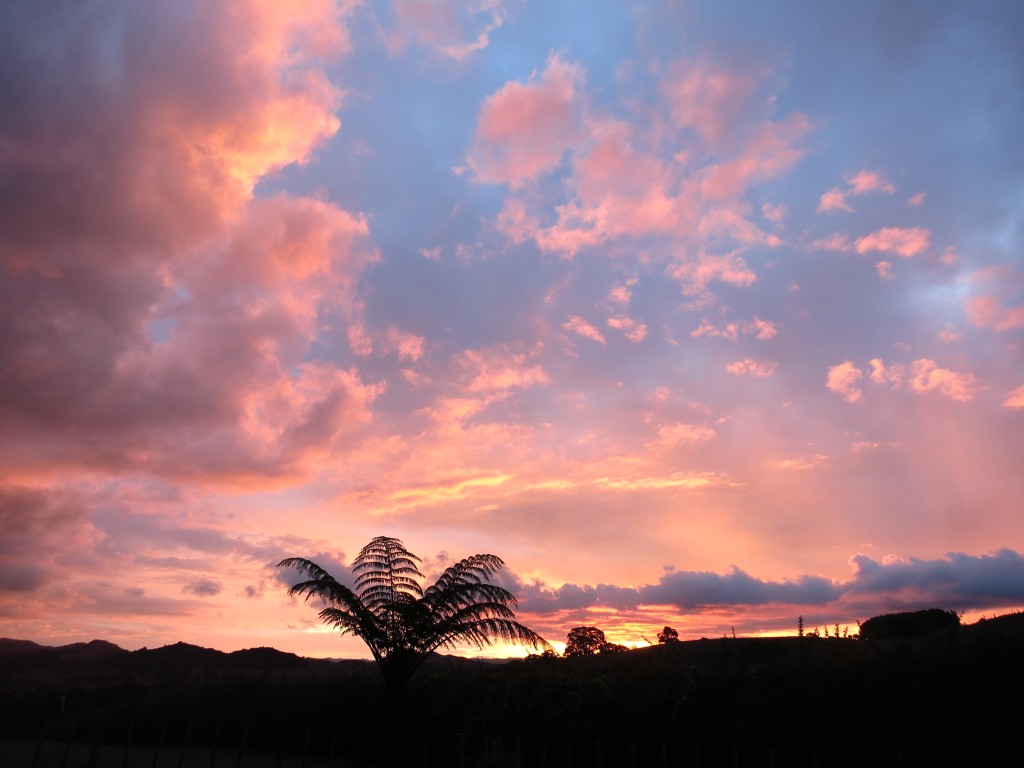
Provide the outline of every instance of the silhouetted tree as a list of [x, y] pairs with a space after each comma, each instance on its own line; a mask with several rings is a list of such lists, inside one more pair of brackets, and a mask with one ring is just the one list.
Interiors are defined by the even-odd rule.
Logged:
[[870, 618], [860, 626], [860, 637], [866, 639], [909, 639], [926, 636], [945, 629], [960, 626], [960, 616], [954, 611], [946, 611], [936, 608], [909, 612], [886, 614]]
[[665, 626], [663, 630], [657, 634], [658, 642], [662, 644], [674, 642], [679, 642], [679, 637], [678, 633], [673, 627]]
[[278, 566], [294, 568], [311, 578], [291, 586], [287, 594], [321, 598], [327, 605], [318, 615], [324, 623], [361, 638], [369, 648], [384, 677], [391, 698], [397, 699], [412, 674], [437, 648], [455, 648], [467, 642], [479, 648], [490, 644], [495, 639], [546, 649], [550, 645], [536, 633], [517, 621], [511, 606], [518, 604], [514, 594], [488, 580], [505, 565], [499, 557], [489, 554], [475, 554], [446, 569], [434, 584], [424, 590], [419, 583], [423, 576], [416, 564], [421, 561], [396, 538], [377, 537], [364, 547], [354, 560], [355, 590], [343, 585], [312, 560], [292, 557], [281, 561]]
[[564, 655], [567, 657], [586, 656], [597, 654], [607, 642], [603, 631], [595, 627], [575, 627], [569, 631]]

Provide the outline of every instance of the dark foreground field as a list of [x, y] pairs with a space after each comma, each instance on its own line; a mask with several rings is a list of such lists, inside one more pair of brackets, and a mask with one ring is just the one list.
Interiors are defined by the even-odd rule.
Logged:
[[370, 663], [314, 661], [264, 648], [225, 654], [184, 644], [130, 653], [103, 642], [51, 648], [0, 639], [0, 766], [178, 768], [375, 766], [570, 766], [605, 767], [818, 766], [825, 768], [892, 766], [1024, 766], [1020, 737], [1024, 731], [1024, 615], [1014, 614], [911, 641], [875, 641], [831, 638], [725, 639], [691, 641], [576, 659], [538, 659], [499, 663], [439, 657], [424, 667], [410, 685], [400, 718], [390, 714], [376, 669]]

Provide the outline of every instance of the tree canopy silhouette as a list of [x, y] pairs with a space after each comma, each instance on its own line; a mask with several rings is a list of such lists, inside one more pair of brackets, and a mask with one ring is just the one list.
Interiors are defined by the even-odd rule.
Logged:
[[567, 641], [564, 654], [565, 657], [587, 656], [597, 654], [607, 643], [605, 633], [597, 627], [575, 627], [570, 630], [567, 636]]
[[318, 598], [327, 604], [318, 615], [323, 622], [364, 640], [382, 672], [390, 693], [397, 695], [424, 660], [438, 648], [454, 649], [467, 642], [481, 649], [496, 639], [538, 648], [550, 648], [549, 644], [536, 633], [517, 621], [511, 606], [518, 605], [514, 594], [489, 580], [504, 567], [504, 561], [492, 554], [474, 554], [447, 568], [432, 586], [423, 589], [420, 582], [424, 577], [416, 564], [422, 561], [395, 538], [379, 536], [367, 544], [353, 561], [354, 590], [339, 582], [318, 564], [308, 559], [293, 557], [282, 560], [278, 566], [294, 568], [310, 578], [290, 587], [287, 594]]
[[663, 630], [658, 633], [657, 637], [660, 644], [675, 642], [679, 641], [678, 631], [669, 626], [665, 626]]

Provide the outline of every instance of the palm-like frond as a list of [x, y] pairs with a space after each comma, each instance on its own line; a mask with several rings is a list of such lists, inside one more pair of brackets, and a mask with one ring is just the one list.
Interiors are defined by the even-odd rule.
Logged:
[[290, 587], [288, 594], [321, 598], [328, 605], [318, 614], [321, 620], [345, 633], [352, 633], [364, 640], [391, 686], [400, 689], [408, 678], [431, 653], [440, 648], [454, 649], [465, 643], [481, 648], [496, 640], [544, 648], [550, 647], [543, 638], [516, 620], [511, 606], [518, 605], [515, 595], [489, 580], [504, 567], [504, 562], [496, 555], [478, 554], [464, 559], [446, 569], [432, 586], [423, 591], [419, 581], [423, 576], [416, 565], [421, 559], [406, 549], [399, 539], [378, 536], [364, 547], [353, 561], [353, 571], [356, 575], [354, 591], [336, 580], [316, 563], [303, 558], [286, 558], [279, 566], [294, 568], [311, 578]]

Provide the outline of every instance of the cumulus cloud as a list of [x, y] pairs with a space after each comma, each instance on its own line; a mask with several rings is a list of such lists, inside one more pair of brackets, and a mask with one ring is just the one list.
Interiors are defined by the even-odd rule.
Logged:
[[1006, 267], [992, 267], [972, 273], [968, 278], [968, 282], [972, 289], [978, 293], [966, 299], [964, 306], [970, 323], [979, 328], [988, 328], [1003, 332], [1024, 328], [1024, 302], [1020, 298], [1020, 294], [1024, 289], [1024, 274]]
[[873, 251], [878, 251], [908, 258], [918, 255], [926, 250], [930, 245], [930, 231], [919, 227], [886, 227], [859, 238], [855, 242], [855, 250], [861, 254]]
[[[925, 358], [915, 360], [908, 366], [897, 363], [887, 364], [880, 357], [869, 360], [870, 372], [868, 376], [873, 383], [883, 385], [893, 390], [901, 389], [906, 384], [912, 392], [919, 394], [937, 393], [956, 401], [966, 402], [972, 399], [978, 387], [977, 378], [971, 372], [959, 372], [940, 367], [935, 361]], [[847, 402], [859, 402], [864, 392], [858, 384], [865, 374], [850, 361], [829, 368], [827, 387], [838, 394], [842, 395]]]
[[[349, 45], [338, 5], [320, 1], [288, 14], [270, 5], [220, 5], [201, 14], [181, 13], [176, 3], [83, 6], [68, 14], [43, 14], [28, 3], [15, 12], [34, 16], [4, 29], [32, 30], [47, 45], [3, 45], [16, 71], [33, 69], [33, 82], [47, 98], [35, 98], [28, 88], [3, 94], [3, 102], [21, 118], [5, 132], [6, 159], [0, 168], [1, 225], [10, 236], [0, 251], [0, 367], [17, 373], [0, 381], [0, 456], [24, 466], [130, 467], [168, 474], [277, 475], [297, 470], [311, 450], [325, 449], [351, 424], [365, 423], [375, 392], [350, 371], [327, 370], [321, 362], [304, 362], [323, 304], [350, 296], [354, 278], [374, 256], [365, 221], [326, 202], [283, 196], [251, 201], [256, 180], [274, 169], [303, 160], [338, 128], [339, 93], [320, 69], [322, 60], [344, 53]], [[105, 450], [64, 438], [69, 431], [93, 435]], [[89, 103], [89, 120], [70, 117], [82, 103]]]
[[862, 170], [846, 179], [849, 186], [851, 194], [857, 195], [875, 191], [879, 191], [891, 194], [895, 193], [896, 189], [894, 185], [883, 177], [879, 172], [875, 171]]
[[846, 193], [838, 188], [834, 188], [821, 195], [817, 211], [822, 212], [840, 211], [853, 212], [854, 209], [846, 202]]
[[859, 402], [863, 396], [863, 392], [859, 385], [860, 380], [864, 377], [862, 371], [849, 361], [845, 361], [829, 368], [826, 381], [826, 385], [828, 389], [840, 395], [849, 403]]
[[639, 342], [646, 338], [648, 328], [645, 324], [625, 315], [619, 315], [608, 318], [606, 322], [608, 326], [622, 332], [630, 341]]
[[391, 17], [384, 30], [387, 46], [393, 54], [401, 53], [411, 46], [423, 48], [445, 58], [461, 61], [486, 48], [489, 44], [491, 34], [502, 26], [508, 13], [500, 0], [470, 4], [448, 0], [395, 0], [391, 5]]
[[856, 555], [850, 560], [855, 572], [852, 580], [846, 583], [844, 591], [851, 602], [869, 600], [875, 605], [890, 610], [918, 609], [938, 606], [961, 609], [975, 609], [1011, 605], [1024, 601], [1024, 557], [1011, 549], [1002, 549], [992, 554], [974, 555], [953, 552], [940, 559], [892, 558], [879, 562], [865, 555]]
[[673, 448], [682, 445], [704, 442], [714, 439], [716, 435], [715, 430], [709, 427], [679, 422], [663, 424], [658, 427], [651, 445], [660, 449]]
[[543, 73], [534, 73], [527, 85], [511, 81], [486, 99], [481, 109], [475, 134], [467, 161], [477, 180], [489, 183], [504, 183], [515, 187], [558, 165], [567, 149], [572, 146], [581, 130], [577, 91], [582, 83], [582, 72], [575, 66], [552, 54]]
[[[484, 102], [469, 157], [479, 180], [506, 183], [511, 189], [496, 220], [498, 230], [517, 243], [532, 241], [543, 251], [571, 258], [597, 246], [619, 247], [625, 243], [669, 243], [657, 249], [669, 263], [665, 270], [697, 301], [706, 301], [712, 281], [748, 286], [757, 279], [741, 254], [754, 247], [775, 248], [783, 242], [777, 235], [764, 232], [752, 221], [750, 207], [742, 199], [752, 186], [785, 173], [804, 155], [800, 143], [812, 126], [804, 115], [794, 112], [773, 121], [756, 95], [764, 73], [746, 73], [706, 61], [681, 60], [666, 69], [661, 79], [657, 111], [631, 114], [637, 107], [631, 101], [601, 112], [591, 101], [582, 71], [555, 58], [550, 60], [548, 72], [531, 80], [530, 84], [508, 83]], [[515, 117], [501, 118], [519, 99], [561, 105], [544, 111], [553, 115], [541, 139], [531, 140], [534, 107], [515, 107]], [[784, 214], [781, 205], [764, 210], [768, 221], [778, 224]], [[544, 171], [560, 170], [545, 183]], [[484, 128], [492, 123], [508, 131]]]
[[557, 612], [602, 609], [634, 610], [644, 606], [671, 606], [685, 613], [697, 613], [713, 609], [771, 605], [816, 606], [861, 613], [865, 619], [885, 612], [940, 607], [964, 610], [1018, 605], [1024, 598], [1024, 557], [1012, 550], [1006, 549], [987, 555], [951, 553], [939, 559], [887, 558], [880, 562], [860, 553], [849, 560], [854, 570], [853, 577], [843, 582], [806, 574], [791, 579], [771, 580], [755, 577], [735, 566], [725, 573], [677, 570], [669, 567], [656, 583], [627, 588], [613, 584], [581, 585], [570, 582], [554, 588], [538, 581], [522, 582], [510, 575], [511, 586], [521, 597], [520, 608], [525, 614], [544, 615]]
[[775, 224], [782, 224], [789, 212], [785, 204], [778, 204], [764, 203], [761, 209], [763, 218]]
[[888, 181], [877, 171], [863, 170], [845, 177], [846, 188], [835, 187], [821, 195], [817, 211], [821, 213], [836, 211], [855, 212], [847, 201], [847, 197], [878, 191], [891, 194], [896, 192], [895, 186]]
[[580, 316], [573, 315], [563, 324], [563, 328], [568, 331], [575, 334], [602, 344], [607, 344], [606, 340], [602, 333], [593, 325]]
[[743, 360], [731, 363], [726, 366], [726, 370], [730, 373], [736, 376], [749, 376], [759, 378], [764, 378], [771, 377], [778, 364], [772, 361], [761, 361], [748, 358]]
[[920, 393], [937, 392], [953, 400], [964, 402], [971, 400], [977, 388], [977, 383], [974, 375], [969, 372], [958, 372], [940, 367], [935, 361], [928, 359], [918, 359], [912, 363], [910, 385], [913, 391]]
[[662, 89], [670, 105], [672, 119], [677, 126], [695, 129], [706, 142], [715, 144], [734, 134], [738, 129], [745, 110], [749, 108], [749, 100], [758, 82], [749, 72], [729, 70], [714, 62], [705, 59], [692, 62], [677, 62], [662, 83]]
[[852, 252], [853, 246], [848, 235], [841, 233], [834, 233], [826, 237], [814, 240], [809, 246], [811, 250], [825, 250], [841, 252]]

